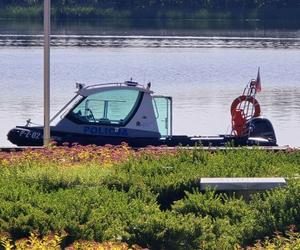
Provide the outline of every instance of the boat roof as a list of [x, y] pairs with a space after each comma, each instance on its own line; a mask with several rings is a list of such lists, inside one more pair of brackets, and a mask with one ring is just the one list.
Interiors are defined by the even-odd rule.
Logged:
[[88, 96], [95, 93], [114, 89], [135, 89], [141, 92], [150, 93], [148, 94], [153, 94], [153, 91], [150, 90], [150, 83], [147, 84], [147, 87], [136, 82], [130, 81], [124, 81], [126, 82], [106, 83], [100, 84], [96, 84], [85, 86], [85, 84], [79, 83], [77, 83], [77, 94], [84, 96]]

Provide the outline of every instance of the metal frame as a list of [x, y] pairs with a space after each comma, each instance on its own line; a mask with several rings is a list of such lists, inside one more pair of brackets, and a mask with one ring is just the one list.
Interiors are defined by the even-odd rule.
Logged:
[[45, 146], [49, 145], [50, 141], [50, 38], [51, 8], [51, 0], [44, 0], [44, 129], [43, 142], [44, 146]]
[[65, 109], [79, 96], [81, 95], [77, 94], [73, 97], [73, 98], [58, 111], [50, 121], [51, 124]]

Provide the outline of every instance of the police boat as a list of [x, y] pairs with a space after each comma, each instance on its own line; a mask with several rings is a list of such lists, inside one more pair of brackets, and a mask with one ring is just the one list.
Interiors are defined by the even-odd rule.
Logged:
[[[172, 135], [172, 96], [154, 95], [149, 82], [145, 87], [131, 80], [123, 83], [111, 83], [86, 86], [78, 83], [76, 94], [51, 120], [51, 139], [61, 145], [65, 143], [69, 145], [76, 143], [83, 145], [93, 144], [98, 145], [112, 144], [117, 145], [124, 142], [133, 147], [145, 147], [150, 145], [157, 146], [163, 145], [170, 146], [192, 146], [196, 145], [211, 146], [224, 146], [229, 144], [236, 146], [251, 146], [255, 145], [266, 146], [276, 146], [276, 136], [271, 122], [267, 119], [260, 116], [260, 106], [254, 95], [259, 91], [258, 80], [252, 80], [246, 86], [242, 95], [234, 100], [231, 106], [232, 129], [230, 134], [211, 136], [200, 136]], [[8, 132], [8, 141], [19, 146], [41, 146], [43, 142], [43, 126], [33, 125], [29, 120], [25, 126], [17, 126]]]

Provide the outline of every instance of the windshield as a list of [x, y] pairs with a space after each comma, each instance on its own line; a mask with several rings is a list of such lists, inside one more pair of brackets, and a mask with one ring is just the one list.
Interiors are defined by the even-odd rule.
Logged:
[[134, 89], [113, 89], [104, 91], [92, 94], [85, 98], [69, 113], [68, 118], [77, 123], [92, 124], [119, 125], [125, 125], [131, 118], [134, 114], [141, 99], [141, 94], [138, 90]]

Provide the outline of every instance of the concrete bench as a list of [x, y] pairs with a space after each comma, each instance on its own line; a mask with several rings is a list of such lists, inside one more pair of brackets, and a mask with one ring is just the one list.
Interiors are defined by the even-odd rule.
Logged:
[[259, 191], [268, 190], [279, 187], [283, 187], [287, 185], [285, 178], [279, 177], [272, 178], [274, 177], [270, 178], [201, 178], [200, 183], [200, 190], [205, 191], [203, 190], [210, 189], [218, 191]]

